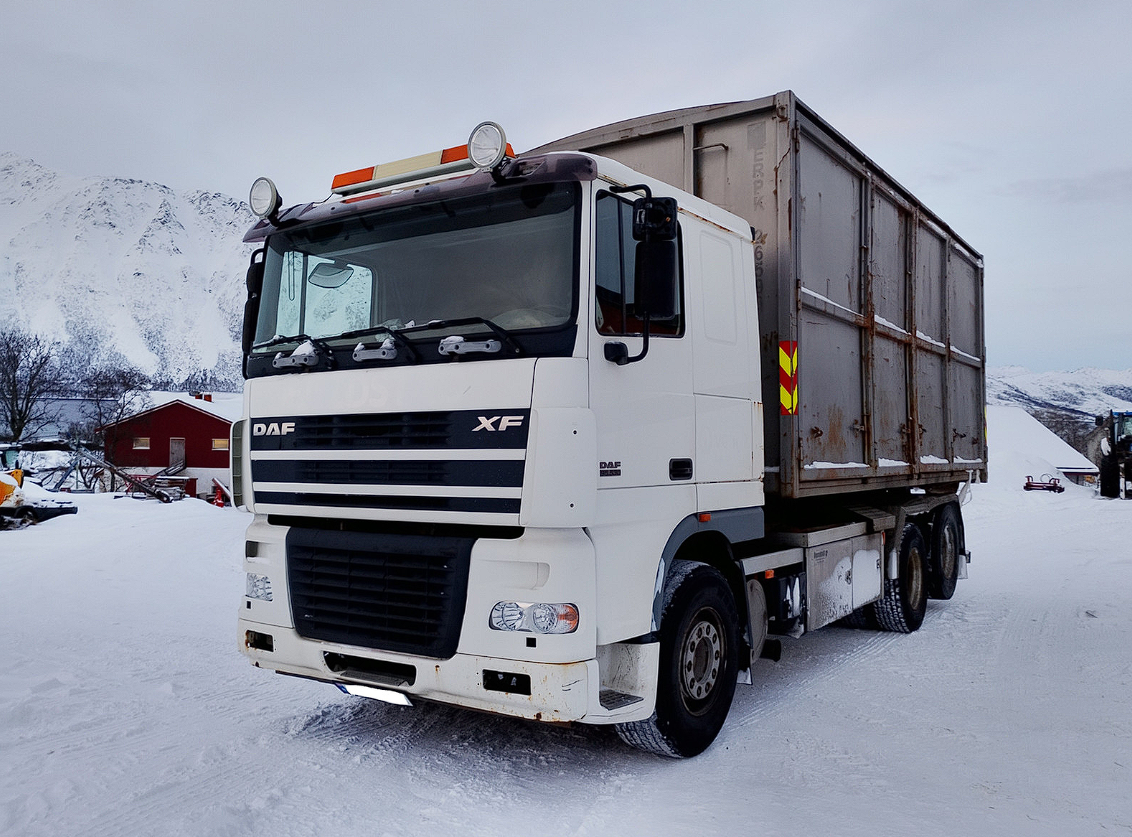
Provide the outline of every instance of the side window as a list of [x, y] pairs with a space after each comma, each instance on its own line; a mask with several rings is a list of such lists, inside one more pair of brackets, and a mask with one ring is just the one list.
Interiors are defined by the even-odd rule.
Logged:
[[[600, 334], [627, 336], [642, 334], [643, 322], [636, 314], [634, 308], [634, 278], [636, 243], [632, 236], [632, 203], [608, 192], [599, 194], [596, 205], [595, 255], [596, 259], [595, 291], [596, 301], [596, 328]], [[682, 305], [678, 319], [664, 323], [650, 322], [650, 336], [680, 336], [684, 333]]]

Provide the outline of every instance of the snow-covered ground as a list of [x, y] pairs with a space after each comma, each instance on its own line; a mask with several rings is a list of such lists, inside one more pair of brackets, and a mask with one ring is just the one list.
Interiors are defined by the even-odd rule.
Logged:
[[1063, 495], [1022, 491], [1024, 474], [1052, 471], [1050, 463], [1012, 451], [1010, 438], [996, 439], [991, 425], [992, 479], [964, 510], [973, 562], [953, 601], [931, 603], [922, 630], [908, 636], [831, 627], [785, 644], [781, 663], [761, 662], [754, 686], [739, 686], [729, 722], [712, 748], [692, 761], [669, 761], [626, 749], [607, 728], [558, 728], [433, 705], [402, 708], [346, 696], [331, 687], [254, 670], [237, 651], [235, 620], [242, 593], [242, 535], [247, 515], [189, 500], [167, 506], [105, 495], [76, 497], [81, 512], [0, 537], [0, 835], [35, 835], [465, 835], [552, 833], [558, 835], [1074, 835], [1132, 835], [1132, 502], [1101, 499], [1072, 484]]

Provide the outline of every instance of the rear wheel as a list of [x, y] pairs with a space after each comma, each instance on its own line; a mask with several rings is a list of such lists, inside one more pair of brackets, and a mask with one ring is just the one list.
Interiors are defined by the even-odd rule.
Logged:
[[955, 503], [949, 503], [936, 510], [931, 530], [930, 573], [929, 593], [932, 598], [947, 600], [953, 596], [958, 578], [961, 555], [961, 519], [958, 507]]
[[733, 595], [722, 575], [710, 566], [677, 561], [673, 566], [666, 587], [660, 634], [660, 660], [655, 712], [648, 720], [616, 725], [617, 733], [627, 744], [646, 751], [677, 758], [695, 756], [707, 748], [717, 736], [724, 722], [733, 699], [737, 676], [739, 635], [737, 611]]
[[878, 625], [885, 630], [910, 634], [921, 626], [926, 612], [927, 592], [927, 550], [921, 531], [915, 523], [905, 524], [901, 539], [899, 558], [899, 579], [885, 579], [884, 596], [873, 605]]

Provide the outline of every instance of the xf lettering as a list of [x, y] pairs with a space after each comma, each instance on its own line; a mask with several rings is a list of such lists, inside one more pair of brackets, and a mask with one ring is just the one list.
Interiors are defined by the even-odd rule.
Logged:
[[520, 427], [523, 422], [523, 416], [496, 416], [490, 417], [478, 416], [479, 425], [473, 428], [473, 432], [484, 430], [491, 432], [504, 431], [512, 427]]

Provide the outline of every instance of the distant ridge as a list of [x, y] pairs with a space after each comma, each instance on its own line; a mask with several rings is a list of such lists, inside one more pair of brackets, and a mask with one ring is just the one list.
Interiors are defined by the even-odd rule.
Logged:
[[19, 155], [0, 152], [0, 325], [16, 324], [25, 330], [75, 346], [99, 359], [128, 362], [167, 385], [203, 379], [235, 389], [241, 385], [239, 333], [245, 291], [243, 278], [251, 248], [240, 239], [255, 220], [245, 203], [224, 195], [202, 191], [180, 193], [156, 183], [115, 178], [77, 177], [57, 173]]
[[1022, 406], [1031, 412], [1043, 410], [1056, 410], [1073, 414], [1090, 421], [1096, 416], [1109, 410], [1132, 410], [1132, 369], [1120, 371], [1090, 368], [1079, 369], [1071, 372], [1052, 372], [1034, 373], [1022, 367], [990, 367], [987, 371], [987, 399], [989, 404]]

